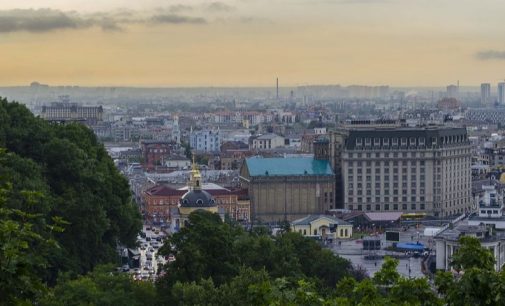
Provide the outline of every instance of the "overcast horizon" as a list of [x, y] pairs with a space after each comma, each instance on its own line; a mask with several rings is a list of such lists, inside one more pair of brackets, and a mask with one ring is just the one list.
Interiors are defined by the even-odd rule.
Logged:
[[162, 0], [112, 0], [99, 2], [79, 0], [28, 0], [10, 1], [0, 0], [0, 45], [2, 49], [0, 86], [27, 86], [33, 81], [54, 86], [167, 88], [186, 87], [272, 87], [277, 76], [282, 87], [325, 84], [355, 85], [388, 85], [392, 87], [444, 87], [459, 80], [461, 85], [473, 87], [485, 82], [494, 84], [505, 79], [505, 30], [501, 16], [505, 9], [505, 1], [497, 0], [476, 1], [470, 0], [411, 0], [231, 0], [213, 1], [191, 0], [180, 1]]

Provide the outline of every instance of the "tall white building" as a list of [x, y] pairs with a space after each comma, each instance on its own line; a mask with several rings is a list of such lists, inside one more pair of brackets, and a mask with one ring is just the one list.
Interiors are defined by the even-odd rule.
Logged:
[[221, 139], [219, 128], [217, 129], [206, 129], [195, 131], [191, 130], [190, 135], [190, 145], [191, 149], [201, 152], [216, 152], [220, 151]]
[[505, 104], [505, 82], [502, 82], [498, 83], [498, 103], [501, 104]]
[[491, 85], [488, 83], [482, 83], [481, 86], [481, 104], [486, 105], [491, 104]]

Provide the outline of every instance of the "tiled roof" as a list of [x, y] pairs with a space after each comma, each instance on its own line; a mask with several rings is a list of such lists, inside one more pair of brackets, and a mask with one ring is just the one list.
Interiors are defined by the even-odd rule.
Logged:
[[297, 157], [293, 158], [265, 158], [253, 157], [246, 159], [246, 164], [250, 176], [270, 176], [303, 175], [320, 175], [329, 176], [334, 175], [328, 160], [316, 160], [313, 158], [301, 158]]
[[146, 189], [146, 193], [153, 196], [181, 196], [187, 191], [182, 190], [178, 190], [170, 187], [166, 185], [157, 185], [151, 188], [147, 190]]

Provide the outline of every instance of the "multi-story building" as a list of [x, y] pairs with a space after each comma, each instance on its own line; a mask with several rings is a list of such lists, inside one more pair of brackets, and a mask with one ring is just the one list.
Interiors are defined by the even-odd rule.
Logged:
[[150, 170], [154, 169], [158, 166], [165, 166], [165, 162], [169, 159], [171, 152], [175, 144], [170, 142], [164, 141], [148, 140], [144, 140], [141, 144], [142, 153], [143, 159], [143, 164], [145, 169]]
[[328, 161], [311, 158], [266, 158], [252, 157], [246, 159], [240, 171], [240, 181], [243, 187], [247, 188], [251, 204], [251, 216], [252, 220], [268, 222], [286, 220], [291, 221], [312, 214], [320, 214], [335, 208], [334, 203], [335, 176]]
[[341, 172], [343, 184], [343, 208], [364, 211], [387, 211], [420, 212], [438, 216], [454, 215], [469, 211], [471, 207], [471, 149], [465, 128], [438, 126], [424, 126], [420, 127], [368, 127], [348, 129], [344, 142], [332, 141], [336, 143], [344, 144], [341, 153]]
[[502, 82], [498, 83], [498, 103], [501, 105], [505, 104], [505, 82]]
[[198, 152], [216, 152], [220, 151], [221, 139], [219, 128], [215, 130], [211, 129], [206, 129], [195, 131], [191, 129], [190, 136], [190, 148]]
[[42, 111], [40, 116], [45, 119], [52, 121], [82, 121], [88, 124], [93, 125], [103, 120], [103, 110], [102, 106], [82, 106], [77, 103], [59, 102], [55, 102], [48, 106], [42, 106]]
[[268, 134], [261, 135], [252, 139], [252, 142], [251, 149], [256, 150], [269, 150], [277, 148], [282, 147], [286, 144], [285, 143], [284, 137], [272, 133]]
[[491, 85], [488, 83], [482, 83], [481, 86], [481, 104], [483, 105], [487, 105], [491, 104]]

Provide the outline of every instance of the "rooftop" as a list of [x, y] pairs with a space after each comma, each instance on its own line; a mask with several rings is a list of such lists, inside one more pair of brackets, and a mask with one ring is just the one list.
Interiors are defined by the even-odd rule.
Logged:
[[316, 160], [313, 158], [302, 158], [298, 157], [288, 158], [269, 158], [253, 157], [251, 158], [247, 158], [245, 163], [248, 169], [250, 176], [295, 176], [299, 175], [301, 176], [305, 175], [316, 176], [330, 176], [334, 175], [328, 160]]
[[323, 218], [330, 220], [331, 225], [332, 224], [343, 225], [351, 225], [351, 223], [342, 220], [334, 217], [333, 216], [323, 215], [309, 215], [309, 216], [299, 219], [292, 221], [293, 226], [294, 225], [308, 225], [315, 221], [320, 219]]

